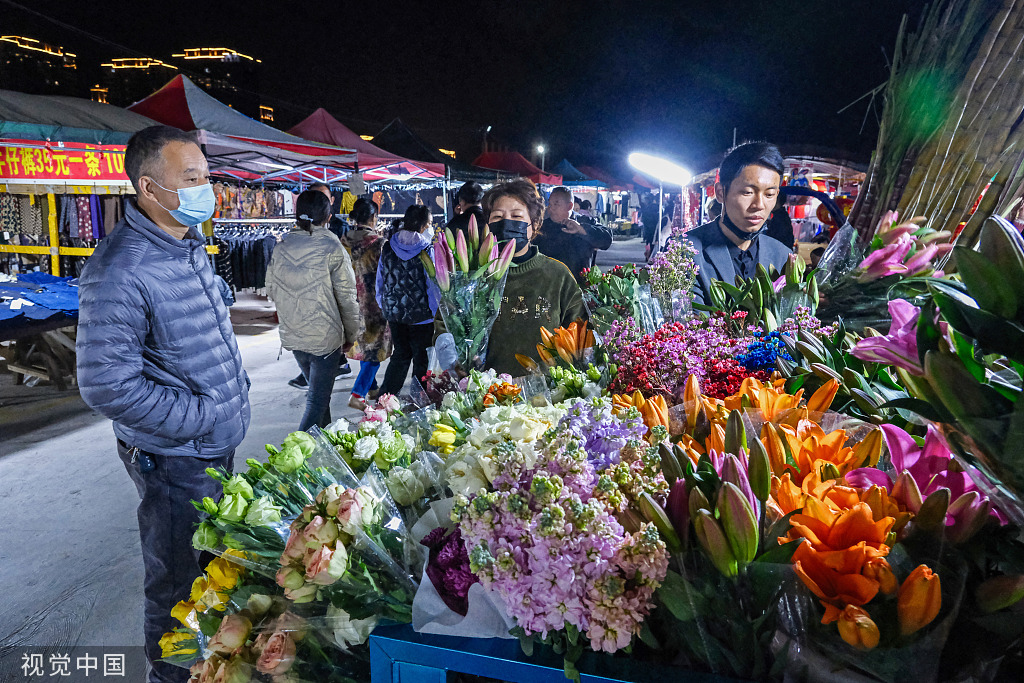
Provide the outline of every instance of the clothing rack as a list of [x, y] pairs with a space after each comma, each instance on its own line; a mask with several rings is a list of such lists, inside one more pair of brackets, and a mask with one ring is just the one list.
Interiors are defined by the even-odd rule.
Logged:
[[214, 225], [225, 224], [269, 225], [276, 224], [286, 224], [295, 222], [295, 217], [289, 218], [267, 218], [261, 219], [245, 218], [233, 219], [217, 218], [213, 219]]

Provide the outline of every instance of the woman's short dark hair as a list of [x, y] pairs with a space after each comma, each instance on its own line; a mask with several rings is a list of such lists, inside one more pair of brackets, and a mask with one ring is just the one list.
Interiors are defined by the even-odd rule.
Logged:
[[367, 224], [374, 220], [378, 213], [378, 209], [375, 203], [364, 197], [362, 197], [356, 200], [348, 217], [357, 224]]
[[588, 200], [585, 199], [581, 201], [580, 205], [582, 210], [590, 210], [592, 207], [592, 203]]
[[322, 191], [311, 189], [307, 189], [300, 194], [296, 201], [296, 224], [301, 228], [311, 232], [313, 225], [324, 225], [331, 215], [331, 202]]
[[486, 221], [487, 220], [495, 203], [503, 197], [511, 197], [523, 203], [527, 208], [533, 226], [538, 231], [543, 218], [545, 208], [543, 200], [540, 196], [534, 183], [525, 179], [517, 180], [493, 186], [483, 197], [483, 208]]
[[161, 154], [164, 147], [168, 144], [175, 142], [198, 144], [194, 132], [188, 132], [165, 125], [158, 125], [145, 128], [132, 135], [127, 144], [124, 161], [126, 174], [135, 189], [139, 191], [138, 182], [140, 177], [144, 175], [152, 175], [155, 171], [154, 166], [162, 162]]
[[733, 180], [738, 177], [744, 168], [751, 165], [758, 165], [778, 173], [781, 177], [784, 173], [784, 160], [777, 146], [766, 142], [749, 142], [737, 146], [728, 152], [719, 169], [719, 181], [727, 193]]
[[471, 205], [479, 204], [484, 194], [484, 190], [478, 182], [470, 181], [462, 185], [458, 191], [456, 196], [457, 200], [464, 202]]
[[390, 233], [392, 235], [400, 230], [408, 230], [414, 232], [419, 232], [431, 221], [432, 217], [430, 210], [426, 205], [415, 204], [408, 207], [405, 212], [403, 218], [393, 220]]

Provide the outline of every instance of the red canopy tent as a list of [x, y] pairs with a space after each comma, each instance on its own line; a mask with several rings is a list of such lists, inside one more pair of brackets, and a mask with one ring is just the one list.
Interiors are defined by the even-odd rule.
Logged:
[[511, 173], [528, 178], [537, 184], [558, 185], [562, 182], [562, 175], [545, 173], [517, 152], [485, 152], [474, 160], [473, 165], [484, 168]]
[[187, 131], [196, 130], [209, 160], [211, 171], [245, 180], [275, 180], [279, 182], [342, 182], [347, 178], [357, 159], [355, 150], [306, 140], [289, 134], [250, 118], [215, 99], [182, 75], [178, 75], [159, 90], [129, 107], [130, 111], [149, 117], [155, 121]]
[[433, 179], [446, 177], [444, 164], [409, 160], [386, 151], [363, 139], [332, 116], [324, 108], [319, 108], [308, 117], [287, 132], [306, 139], [345, 148], [354, 149], [357, 153], [358, 169], [367, 181], [388, 180]]

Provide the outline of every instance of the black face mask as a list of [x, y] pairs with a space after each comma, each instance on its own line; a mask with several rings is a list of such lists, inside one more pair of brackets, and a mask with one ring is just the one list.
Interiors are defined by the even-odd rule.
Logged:
[[499, 244], [503, 244], [509, 240], [515, 240], [516, 246], [516, 252], [518, 252], [527, 246], [529, 242], [527, 230], [529, 226], [529, 222], [510, 219], [499, 219], [488, 224], [490, 230], [494, 235]]
[[722, 222], [731, 233], [741, 241], [754, 240], [767, 230], [770, 219], [766, 220], [758, 230], [754, 232], [748, 232], [741, 229], [731, 220], [723, 206]]

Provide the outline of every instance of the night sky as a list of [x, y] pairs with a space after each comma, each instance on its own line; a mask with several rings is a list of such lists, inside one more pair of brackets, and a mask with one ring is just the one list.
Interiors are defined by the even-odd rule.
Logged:
[[[478, 153], [483, 128], [493, 126], [491, 138], [527, 154], [543, 141], [549, 166], [566, 156], [575, 164], [598, 164], [621, 174], [626, 154], [639, 149], [669, 156], [699, 172], [713, 166], [731, 143], [735, 126], [740, 139], [768, 139], [786, 146], [808, 145], [842, 150], [855, 159], [866, 161], [879, 130], [873, 113], [861, 134], [867, 101], [837, 115], [837, 111], [884, 81], [902, 13], [909, 12], [914, 23], [923, 3], [919, 0], [758, 0], [611, 2], [517, 2], [482, 0], [473, 3], [323, 2], [286, 3], [226, 2], [139, 3], [95, 1], [30, 0], [32, 9], [138, 52], [163, 60], [183, 47], [225, 46], [263, 59], [262, 95], [276, 110], [276, 125], [287, 128], [321, 105], [359, 133], [373, 134], [397, 115], [437, 146], [457, 149], [468, 162]], [[60, 44], [84, 61], [133, 55], [0, 3], [1, 29]]]

